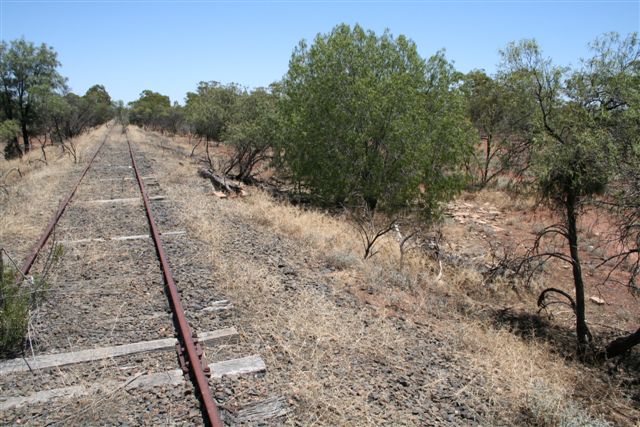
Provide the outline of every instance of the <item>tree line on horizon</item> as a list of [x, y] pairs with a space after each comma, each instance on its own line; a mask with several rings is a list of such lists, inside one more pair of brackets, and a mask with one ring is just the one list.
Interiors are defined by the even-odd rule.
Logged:
[[84, 95], [77, 95], [69, 90], [64, 77], [57, 71], [61, 65], [53, 48], [43, 43], [39, 46], [22, 38], [10, 42], [0, 41], [0, 139], [5, 143], [4, 156], [8, 159], [21, 156], [32, 149], [32, 138], [42, 138], [39, 145], [44, 146], [49, 142], [63, 146], [64, 142], [82, 133], [91, 128], [109, 121], [114, 116], [115, 106], [104, 86], [97, 84], [89, 88]]
[[[478, 69], [465, 74], [457, 71], [442, 50], [426, 59], [419, 55], [415, 43], [403, 36], [395, 37], [387, 30], [381, 36], [360, 27], [340, 24], [327, 34], [319, 34], [311, 44], [303, 41], [294, 49], [286, 76], [266, 88], [248, 89], [239, 85], [201, 82], [194, 92], [187, 93], [185, 105], [171, 104], [169, 97], [147, 89], [126, 108], [129, 122], [153, 131], [194, 136], [197, 144], [224, 143], [233, 150], [228, 160], [215, 165], [217, 172], [246, 182], [254, 182], [262, 166], [271, 165], [292, 185], [322, 206], [341, 206], [374, 223], [376, 217], [395, 222], [408, 217], [420, 218], [422, 225], [437, 224], [444, 203], [464, 189], [478, 190], [505, 178], [513, 190], [529, 193], [554, 211], [556, 220], [537, 233], [534, 246], [517, 268], [537, 268], [549, 259], [559, 259], [572, 267], [574, 295], [548, 287], [540, 294], [540, 305], [552, 294], [565, 298], [575, 314], [577, 352], [582, 358], [592, 349], [594, 341], [586, 321], [585, 282], [579, 249], [579, 218], [588, 209], [597, 209], [615, 220], [614, 251], [606, 256], [600, 267], [623, 272], [628, 279], [623, 285], [634, 291], [639, 291], [640, 255], [640, 47], [637, 32], [624, 36], [607, 32], [590, 44], [591, 55], [574, 68], [559, 66], [546, 57], [534, 39], [512, 42], [500, 51], [501, 61], [494, 76]], [[45, 99], [67, 100], [61, 92], [62, 84], [54, 71], [58, 65], [54, 55], [46, 61], [51, 70], [30, 96], [42, 100], [40, 113], [25, 114], [13, 91], [3, 93], [4, 112], [2, 129], [26, 122], [25, 136], [56, 125], [53, 111], [66, 111]], [[640, 342], [640, 330], [597, 351], [605, 357], [617, 356]], [[0, 44], [1, 76], [12, 75], [5, 65], [11, 49]], [[547, 239], [560, 239], [568, 250], [548, 250]], [[2, 132], [8, 146], [16, 147], [17, 132]], [[39, 95], [42, 87], [48, 88], [49, 97]]]

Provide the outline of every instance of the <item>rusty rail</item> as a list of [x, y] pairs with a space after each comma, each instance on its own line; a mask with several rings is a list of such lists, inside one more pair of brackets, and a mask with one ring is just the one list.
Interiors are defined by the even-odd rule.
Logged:
[[169, 300], [178, 328], [178, 338], [186, 350], [191, 377], [197, 390], [206, 416], [205, 420], [211, 427], [222, 427], [223, 425], [217, 406], [213, 398], [206, 375], [203, 369], [188, 321], [187, 322], [177, 287], [173, 278], [154, 218], [151, 211], [150, 202], [141, 176], [136, 163], [130, 141], [127, 136], [127, 142], [134, 171], [143, 199], [144, 205], [152, 236], [160, 262], [166, 286], [169, 292]]
[[86, 166], [69, 194], [61, 201], [58, 209], [38, 241], [33, 247], [29, 255], [23, 264], [21, 270], [23, 277], [27, 276], [37, 257], [41, 249], [43, 248], [65, 210], [90, 167], [107, 140], [111, 132], [111, 128]]

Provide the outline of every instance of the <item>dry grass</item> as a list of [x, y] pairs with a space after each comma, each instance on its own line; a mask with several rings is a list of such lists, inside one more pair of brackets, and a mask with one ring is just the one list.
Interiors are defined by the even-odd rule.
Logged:
[[[382, 239], [380, 253], [370, 260], [362, 261], [363, 250], [356, 230], [342, 218], [315, 210], [308, 210], [278, 202], [265, 193], [252, 188], [249, 198], [221, 201], [206, 193], [207, 183], [196, 178], [194, 165], [164, 154], [167, 193], [185, 206], [185, 224], [212, 247], [207, 260], [215, 265], [217, 283], [238, 307], [243, 307], [243, 320], [260, 327], [251, 331], [252, 338], [262, 333], [262, 351], [270, 367], [286, 378], [286, 386], [303, 412], [305, 425], [379, 425], [381, 418], [366, 400], [366, 393], [356, 395], [348, 382], [360, 375], [355, 367], [365, 358], [380, 357], [400, 367], [405, 363], [390, 349], [407, 347], [411, 338], [394, 330], [388, 316], [403, 316], [416, 323], [428, 325], [448, 343], [472, 378], [468, 387], [485, 390], [480, 395], [469, 398], [489, 402], [488, 421], [553, 425], [604, 425], [603, 421], [589, 415], [589, 411], [607, 413], [607, 405], [621, 407], [630, 414], [637, 414], [631, 403], [621, 399], [614, 387], [603, 383], [582, 366], [562, 359], [543, 341], [522, 339], [506, 329], [497, 328], [480, 316], [466, 316], [464, 310], [482, 310], [488, 301], [476, 301], [484, 295], [493, 297], [508, 286], [499, 282], [492, 290], [486, 287], [480, 274], [472, 268], [445, 267], [443, 277], [438, 281], [438, 265], [425, 255], [413, 251], [400, 268], [400, 252], [393, 235]], [[322, 263], [334, 269], [334, 293], [355, 296], [368, 303], [359, 311], [337, 306], [333, 297], [304, 287], [292, 298], [282, 299], [278, 305], [269, 304], [275, 295], [283, 296], [282, 285], [262, 264], [245, 260], [240, 263], [220, 262], [220, 224], [213, 215], [214, 211], [292, 240]], [[489, 202], [499, 209], [525, 209], [531, 201], [515, 207], [509, 197], [497, 195]], [[603, 401], [595, 402], [575, 393], [577, 389], [590, 389], [595, 395], [607, 397]], [[615, 421], [632, 426], [632, 417]], [[375, 325], [363, 328], [373, 317]], [[145, 138], [140, 131], [136, 137]]]
[[371, 323], [371, 315], [367, 310], [357, 311], [339, 308], [329, 299], [310, 289], [303, 289], [292, 298], [274, 306], [270, 296], [278, 292], [282, 285], [257, 265], [218, 264], [217, 278], [225, 294], [233, 296], [236, 304], [243, 307], [243, 317], [248, 315], [259, 328], [253, 332], [260, 332], [260, 337], [251, 332], [251, 340], [262, 340], [261, 350], [268, 366], [273, 367], [285, 365], [288, 369], [278, 374], [284, 376], [279, 380], [289, 385], [285, 393], [294, 397], [303, 419], [299, 421], [304, 425], [342, 425], [353, 424], [356, 419], [359, 425], [378, 425], [379, 419], [368, 413], [367, 393], [354, 393], [351, 382], [362, 375], [358, 365], [365, 359], [378, 358], [389, 359], [388, 349], [406, 347], [406, 337], [398, 333], [382, 317], [374, 317], [375, 321]]
[[[48, 165], [34, 160], [42, 157], [40, 149], [35, 149], [21, 159], [0, 160], [0, 173], [4, 174], [0, 180], [5, 186], [5, 191], [0, 190], [0, 241], [9, 252], [21, 252], [33, 244], [58, 206], [59, 199], [68, 191], [73, 179], [72, 175], [95, 149], [97, 143], [101, 141], [108, 129], [103, 125], [97, 131], [82, 135], [74, 140], [79, 154], [79, 165], [74, 165], [73, 160], [60, 151], [59, 147], [46, 147]], [[7, 173], [20, 169], [22, 176], [15, 172]]]
[[465, 350], [470, 361], [470, 368], [486, 380], [485, 386], [491, 391], [490, 395], [494, 406], [515, 414], [523, 410], [529, 410], [538, 422], [543, 421], [532, 406], [539, 403], [538, 391], [542, 385], [553, 390], [558, 398], [556, 411], [561, 411], [562, 401], [571, 400], [571, 383], [576, 380], [577, 374], [560, 360], [552, 355], [549, 348], [543, 344], [525, 342], [506, 330], [489, 327], [486, 324], [460, 321], [450, 328], [461, 349]]
[[491, 189], [484, 189], [474, 192], [465, 192], [460, 197], [462, 200], [479, 203], [497, 208], [499, 210], [504, 212], [513, 211], [521, 211], [531, 209], [535, 206], [535, 199], [532, 197], [527, 197], [521, 196], [517, 197], [504, 191], [499, 191]]
[[[250, 220], [307, 244], [332, 264], [342, 270], [352, 271], [354, 275], [344, 274], [345, 287], [359, 286], [363, 283], [374, 288], [374, 296], [366, 299], [383, 308], [382, 313], [409, 312], [442, 329], [456, 344], [456, 350], [470, 362], [469, 367], [479, 378], [483, 377], [496, 421], [524, 412], [541, 425], [607, 425], [600, 418], [591, 416], [574, 397], [575, 383], [586, 381], [616, 400], [615, 391], [611, 387], [586, 376], [580, 366], [568, 364], [541, 341], [525, 341], [507, 330], [494, 328], [486, 323], [459, 316], [451, 317], [455, 307], [440, 305], [431, 300], [439, 294], [450, 298], [456, 307], [462, 304], [475, 305], [476, 301], [466, 296], [472, 293], [475, 298], [494, 294], [512, 285], [496, 283], [491, 290], [484, 285], [482, 274], [471, 268], [446, 268], [442, 280], [434, 282], [437, 272], [433, 261], [415, 253], [399, 268], [399, 248], [391, 235], [383, 240], [381, 253], [368, 262], [359, 261], [362, 249], [358, 244], [358, 235], [344, 220], [316, 211], [309, 211], [276, 202], [262, 192], [254, 193], [242, 203], [243, 207], [238, 210]], [[505, 199], [491, 202], [503, 209], [510, 204]], [[305, 312], [303, 305], [301, 311], [287, 312], [288, 316], [297, 317]], [[435, 317], [421, 316], [426, 307]], [[311, 322], [307, 329], [312, 332], [318, 325]], [[510, 297], [514, 299], [523, 297], [512, 292]], [[339, 335], [349, 331], [348, 326], [344, 331], [340, 328]], [[338, 319], [340, 313], [332, 313]]]

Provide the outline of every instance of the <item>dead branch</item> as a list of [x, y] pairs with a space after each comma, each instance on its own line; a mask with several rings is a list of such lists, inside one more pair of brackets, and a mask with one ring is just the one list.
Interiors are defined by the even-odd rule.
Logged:
[[63, 151], [64, 152], [68, 154], [73, 160], [74, 164], [78, 162], [78, 155], [75, 143], [70, 140], [61, 140], [60, 144]]
[[502, 250], [502, 255], [498, 255], [498, 249], [494, 243], [496, 243], [488, 237], [483, 235], [483, 239], [487, 244], [489, 248], [489, 254], [491, 257], [491, 262], [488, 267], [487, 271], [483, 273], [484, 279], [484, 284], [491, 283], [498, 277], [505, 276], [510, 272], [515, 272], [515, 266], [512, 265], [513, 261], [506, 250]]
[[234, 193], [240, 195], [244, 194], [244, 191], [241, 186], [236, 184], [229, 181], [226, 177], [215, 174], [212, 170], [202, 168], [197, 171], [199, 175], [210, 180], [216, 189], [223, 191], [228, 194]]
[[[560, 289], [554, 288], [547, 288], [541, 292], [538, 299], [537, 304], [539, 308], [539, 312], [543, 310], [547, 310], [551, 305], [556, 305], [558, 304], [567, 306], [571, 308], [572, 312], [576, 315], [577, 307], [575, 301], [571, 295], [564, 291]], [[568, 300], [568, 302], [557, 299], [549, 299], [549, 296], [553, 293], [558, 294]], [[589, 342], [593, 342], [593, 337], [590, 331], [585, 324], [586, 332]]]
[[394, 224], [394, 229], [397, 234], [397, 238], [399, 246], [400, 254], [400, 268], [402, 269], [404, 262], [405, 255], [412, 250], [416, 249], [419, 246], [413, 245], [410, 243], [415, 242], [419, 229], [413, 229], [407, 234], [403, 236], [401, 232], [398, 224]]
[[[202, 139], [200, 138], [199, 138], [196, 143], [197, 144], [194, 144], [189, 157], [193, 157], [196, 149], [202, 143]], [[189, 143], [191, 139], [191, 133], [189, 137]]]
[[605, 358], [611, 358], [622, 355], [629, 351], [633, 347], [640, 344], [640, 328], [632, 334], [622, 337], [618, 338], [609, 343], [606, 347], [602, 355]]
[[43, 164], [48, 165], [47, 161], [42, 159], [31, 159], [27, 162], [30, 164], [38, 162], [45, 163]]
[[[380, 226], [375, 221], [375, 213], [365, 203], [360, 209], [357, 208], [352, 210], [345, 207], [346, 212], [351, 219], [351, 223], [358, 232], [361, 238], [364, 249], [364, 255], [363, 259], [367, 259], [376, 255], [378, 251], [374, 249], [374, 246], [379, 239], [394, 229], [398, 220], [394, 218]], [[360, 214], [356, 213], [358, 209]]]
[[17, 167], [11, 169], [4, 174], [4, 179], [6, 180], [9, 175], [13, 172], [17, 172], [19, 175], [21, 179], [23, 176], [22, 172], [21, 172], [19, 167]]
[[209, 142], [210, 141], [206, 140], [205, 151], [206, 155], [206, 159], [211, 170], [214, 170], [214, 166], [210, 155], [209, 146]]
[[[540, 309], [539, 311], [547, 309], [547, 307], [553, 304], [561, 304], [568, 305], [572, 310], [575, 315], [576, 308], [576, 304], [573, 298], [569, 294], [562, 290], [555, 288], [547, 288], [541, 292], [538, 298], [537, 304]], [[556, 293], [566, 298], [570, 302], [555, 300], [551, 301], [547, 300], [548, 295], [552, 293]]]

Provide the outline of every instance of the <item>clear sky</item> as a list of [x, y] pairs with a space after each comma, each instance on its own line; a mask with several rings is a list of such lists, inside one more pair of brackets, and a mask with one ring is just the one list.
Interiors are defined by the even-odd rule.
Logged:
[[615, 31], [625, 35], [640, 28], [640, 0], [488, 1], [209, 1], [18, 1], [0, 0], [0, 39], [7, 41], [24, 36], [27, 40], [51, 45], [58, 52], [63, 74], [74, 92], [81, 94], [94, 83], [104, 84], [114, 100], [134, 101], [144, 88], [161, 92], [182, 103], [186, 92], [195, 90], [199, 81], [235, 82], [249, 87], [264, 86], [281, 78], [286, 71], [292, 50], [301, 39], [312, 40], [317, 33], [326, 33], [339, 23], [358, 24], [379, 34], [388, 27], [394, 35], [403, 34], [415, 41], [424, 58], [445, 47], [449, 59], [463, 72], [479, 67], [493, 73], [499, 60], [498, 50], [509, 42], [526, 38], [535, 38], [548, 56], [563, 65], [576, 65], [579, 58], [588, 55], [587, 43], [604, 32]]

